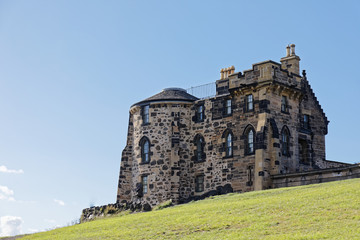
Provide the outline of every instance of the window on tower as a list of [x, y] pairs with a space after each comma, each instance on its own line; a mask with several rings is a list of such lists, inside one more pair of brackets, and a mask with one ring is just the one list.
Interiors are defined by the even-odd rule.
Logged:
[[253, 95], [251, 94], [249, 95], [247, 95], [246, 98], [246, 111], [253, 111], [254, 108], [253, 103]]
[[146, 105], [142, 107], [142, 116], [143, 124], [148, 124], [149, 122], [149, 105]]

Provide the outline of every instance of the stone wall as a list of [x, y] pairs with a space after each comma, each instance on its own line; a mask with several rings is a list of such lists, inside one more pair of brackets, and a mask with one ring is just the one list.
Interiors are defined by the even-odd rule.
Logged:
[[304, 185], [320, 183], [334, 181], [349, 179], [354, 178], [360, 178], [360, 165], [356, 164], [358, 165], [353, 165], [345, 167], [340, 167], [328, 169], [323, 169], [315, 171], [304, 172], [300, 173], [287, 174], [277, 175], [272, 176], [273, 182], [273, 188], [287, 187]]
[[122, 203], [131, 202], [133, 192], [131, 186], [132, 186], [133, 178], [132, 172], [133, 144], [133, 117], [130, 111], [129, 118], [128, 129], [126, 146], [122, 153], [120, 171], [119, 176], [117, 196], [117, 201], [118, 203]]
[[88, 208], [82, 210], [82, 214], [80, 218], [80, 223], [82, 223], [94, 220], [97, 218], [122, 212], [123, 211], [129, 211], [133, 212], [144, 211], [151, 211], [151, 206], [148, 204], [134, 203], [126, 204], [114, 203], [116, 204], [111, 204], [100, 206], [96, 206]]

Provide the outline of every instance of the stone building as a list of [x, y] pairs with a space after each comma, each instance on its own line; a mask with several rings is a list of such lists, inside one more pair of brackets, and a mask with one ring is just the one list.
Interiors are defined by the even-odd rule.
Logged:
[[300, 58], [295, 53], [295, 44], [286, 47], [286, 56], [280, 59], [280, 63], [271, 60], [253, 64], [251, 69], [236, 73], [234, 66], [221, 70], [220, 79], [216, 81], [216, 96], [204, 99], [200, 99], [179, 88], [168, 88], [153, 96], [131, 106], [128, 127], [127, 143], [122, 155], [117, 197], [117, 203], [147, 203], [153, 206], [170, 199], [177, 203], [181, 203], [211, 195], [233, 192], [243, 192], [335, 180], [359, 176], [359, 166], [325, 160], [325, 136], [328, 130], [328, 120], [309, 83], [305, 70], [300, 74]]

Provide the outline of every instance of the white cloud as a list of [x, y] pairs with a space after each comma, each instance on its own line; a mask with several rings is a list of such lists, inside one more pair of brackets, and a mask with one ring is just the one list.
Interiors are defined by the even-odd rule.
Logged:
[[23, 221], [21, 217], [9, 216], [4, 216], [0, 218], [0, 236], [12, 236], [17, 235], [22, 233], [22, 225]]
[[2, 165], [0, 167], [0, 172], [7, 173], [23, 174], [25, 172], [21, 169], [17, 170], [8, 169], [6, 166]]
[[6, 186], [4, 186], [0, 185], [0, 200], [2, 200], [15, 201], [15, 200], [12, 196], [14, 195], [14, 191], [10, 189]]
[[55, 199], [54, 198], [54, 202], [60, 205], [60, 206], [64, 206], [65, 204], [65, 202], [61, 200]]

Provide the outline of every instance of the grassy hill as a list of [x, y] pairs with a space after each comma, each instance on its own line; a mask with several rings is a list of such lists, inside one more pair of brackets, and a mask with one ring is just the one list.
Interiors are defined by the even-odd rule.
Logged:
[[82, 224], [27, 236], [22, 239], [360, 239], [360, 179], [342, 181], [297, 187], [245, 193], [240, 195], [236, 193], [214, 197], [204, 200], [151, 212], [121, 215], [105, 218]]

